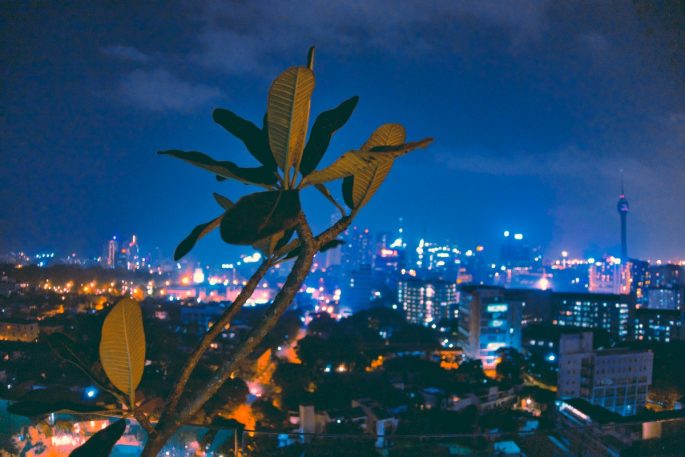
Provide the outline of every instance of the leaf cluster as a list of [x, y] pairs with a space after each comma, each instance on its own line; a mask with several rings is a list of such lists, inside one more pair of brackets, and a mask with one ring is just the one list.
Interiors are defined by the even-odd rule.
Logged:
[[[301, 213], [300, 190], [312, 186], [320, 192], [344, 214], [345, 210], [335, 199], [326, 186], [330, 182], [340, 180], [343, 200], [353, 215], [371, 199], [388, 175], [395, 159], [413, 150], [427, 146], [433, 140], [427, 139], [416, 142], [406, 142], [405, 128], [398, 124], [384, 124], [377, 128], [360, 148], [344, 153], [328, 167], [317, 169], [329, 146], [334, 133], [344, 126], [357, 106], [359, 98], [355, 96], [318, 115], [309, 130], [310, 105], [315, 83], [313, 68], [314, 48], [310, 48], [307, 66], [296, 66], [288, 68], [273, 81], [267, 98], [267, 110], [260, 127], [227, 109], [219, 108], [214, 110], [212, 120], [241, 141], [251, 156], [261, 164], [257, 167], [242, 167], [230, 161], [216, 160], [201, 152], [175, 150], [159, 151], [164, 155], [175, 157], [212, 173], [220, 180], [230, 179], [266, 189], [244, 196], [234, 203], [226, 197], [214, 194], [223, 212], [208, 222], [196, 226], [177, 248], [173, 257], [178, 260], [190, 252], [198, 240], [217, 228], [226, 244], [251, 245], [266, 256], [277, 256], [283, 259], [297, 257], [299, 241], [291, 239]], [[322, 248], [336, 247], [330, 244]]]

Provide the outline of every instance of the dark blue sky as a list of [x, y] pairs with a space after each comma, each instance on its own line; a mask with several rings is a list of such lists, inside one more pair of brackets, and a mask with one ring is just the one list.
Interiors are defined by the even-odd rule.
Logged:
[[[240, 2], [98, 2], [63, 5], [32, 2], [3, 2], [1, 8], [0, 123], [0, 250], [53, 248], [95, 254], [110, 235], [137, 233], [145, 247], [160, 246], [168, 255], [193, 226], [214, 216], [218, 208], [210, 196], [214, 190], [236, 199], [248, 189], [238, 184], [216, 183], [211, 175], [154, 152], [165, 148], [193, 149], [250, 166], [253, 159], [210, 118], [212, 107], [226, 107], [255, 121], [262, 120], [269, 83], [286, 66], [304, 64], [308, 45], [317, 45], [316, 84], [312, 108], [314, 114], [356, 94], [362, 98], [348, 125], [336, 135], [325, 161], [361, 144], [379, 123], [403, 122], [411, 140], [433, 135], [435, 144], [401, 159], [373, 202], [363, 210], [358, 223], [373, 229], [392, 229], [402, 215], [409, 234], [471, 246], [478, 242], [494, 249], [504, 228], [522, 232], [553, 256], [563, 248], [580, 255], [617, 254], [619, 230], [616, 208], [620, 169], [624, 169], [627, 194], [632, 210], [629, 216], [629, 250], [638, 257], [685, 258], [685, 75], [683, 10], [667, 2], [555, 2], [549, 1], [379, 2], [258, 2]], [[216, 262], [227, 252], [216, 234], [201, 242], [194, 255]], [[312, 221], [320, 227], [334, 211], [320, 197], [306, 198]]]

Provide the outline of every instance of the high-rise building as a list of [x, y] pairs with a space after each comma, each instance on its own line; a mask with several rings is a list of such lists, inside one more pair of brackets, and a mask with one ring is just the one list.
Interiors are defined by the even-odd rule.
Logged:
[[363, 266], [372, 266], [373, 262], [373, 245], [371, 233], [368, 229], [361, 229], [356, 226], [354, 226], [345, 231], [344, 239], [345, 243], [342, 247], [341, 253], [342, 257], [342, 264], [346, 272], [350, 272], [358, 269]]
[[107, 245], [104, 267], [112, 269], [116, 268], [118, 252], [118, 243], [115, 235], [111, 240], [108, 241]]
[[347, 285], [342, 291], [340, 303], [355, 312], [359, 310], [369, 308], [373, 299], [374, 284], [373, 277], [373, 271], [370, 265], [360, 265], [358, 268], [350, 272], [348, 278]]
[[442, 280], [424, 280], [410, 277], [401, 279], [398, 286], [398, 302], [408, 321], [416, 324], [427, 325], [438, 322], [443, 319], [456, 319], [457, 303], [457, 291], [455, 283]]
[[649, 341], [667, 343], [682, 337], [683, 321], [683, 312], [679, 310], [669, 309], [661, 309], [639, 308], [635, 310], [633, 321], [633, 339], [640, 341]]
[[522, 302], [515, 300], [507, 300], [505, 288], [490, 286], [462, 286], [460, 290], [460, 296], [458, 309], [459, 315], [459, 333], [464, 342], [463, 349], [466, 356], [472, 359], [480, 359], [486, 368], [494, 367], [498, 357], [497, 350], [501, 348], [512, 348], [521, 351], [521, 340]]
[[620, 340], [628, 339], [630, 319], [631, 298], [625, 295], [582, 293], [553, 293], [551, 298], [553, 313], [553, 323], [560, 326], [602, 329], [614, 338]]
[[645, 407], [648, 388], [652, 380], [653, 353], [651, 351], [620, 349], [618, 348], [593, 350], [592, 332], [580, 332], [569, 334], [561, 334], [559, 346], [559, 364], [557, 397], [561, 399], [580, 398], [624, 416], [634, 415]]
[[528, 268], [534, 266], [535, 263], [541, 260], [541, 256], [534, 255], [534, 250], [529, 246], [522, 233], [512, 233], [508, 230], [504, 232], [504, 240], [500, 249], [500, 264], [508, 268]]
[[630, 209], [627, 199], [625, 197], [623, 182], [623, 176], [621, 173], [621, 191], [617, 205], [617, 210], [619, 214], [620, 218], [621, 228], [621, 259], [624, 263], [628, 260], [627, 239], [627, 215]]
[[137, 236], [134, 234], [128, 244], [127, 255], [128, 255], [127, 264], [126, 266], [128, 270], [136, 270], [142, 267], [142, 260], [140, 254], [140, 248], [138, 243]]
[[636, 259], [630, 259], [631, 277], [630, 288], [630, 292], [635, 298], [637, 304], [642, 306], [648, 304], [648, 299], [647, 295], [649, 262], [647, 261]]
[[614, 257], [608, 257], [602, 261], [598, 261], [591, 265], [589, 269], [589, 277], [588, 290], [589, 292], [609, 294], [626, 294], [630, 293], [631, 281], [631, 267], [629, 262], [623, 262], [619, 259]]

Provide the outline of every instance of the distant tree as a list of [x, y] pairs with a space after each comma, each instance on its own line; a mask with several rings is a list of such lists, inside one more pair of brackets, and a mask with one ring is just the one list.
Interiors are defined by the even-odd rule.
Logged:
[[523, 355], [513, 348], [501, 348], [496, 352], [500, 359], [499, 363], [496, 366], [496, 371], [498, 378], [510, 385], [517, 385], [522, 383], [522, 379], [525, 363]]
[[466, 360], [459, 366], [455, 373], [457, 380], [464, 383], [473, 384], [481, 383], [486, 377], [484, 372], [482, 362], [477, 359], [475, 360]]

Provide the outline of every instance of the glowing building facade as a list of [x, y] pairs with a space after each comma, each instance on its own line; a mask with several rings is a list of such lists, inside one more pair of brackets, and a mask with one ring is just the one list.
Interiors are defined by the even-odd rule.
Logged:
[[554, 312], [553, 323], [560, 326], [603, 329], [616, 339], [623, 340], [627, 339], [629, 335], [630, 313], [630, 297], [625, 295], [578, 293], [554, 293], [551, 298]]
[[457, 305], [457, 291], [455, 283], [441, 280], [423, 280], [415, 278], [407, 278], [399, 281], [398, 290], [398, 301], [408, 321], [416, 324], [427, 325], [438, 322], [443, 319], [456, 319]]
[[521, 301], [506, 299], [504, 288], [488, 286], [465, 286], [460, 289], [459, 314], [459, 333], [464, 342], [464, 354], [471, 359], [480, 359], [485, 368], [493, 368], [498, 357], [497, 350], [501, 348], [511, 348], [521, 351], [521, 338], [522, 306]]

